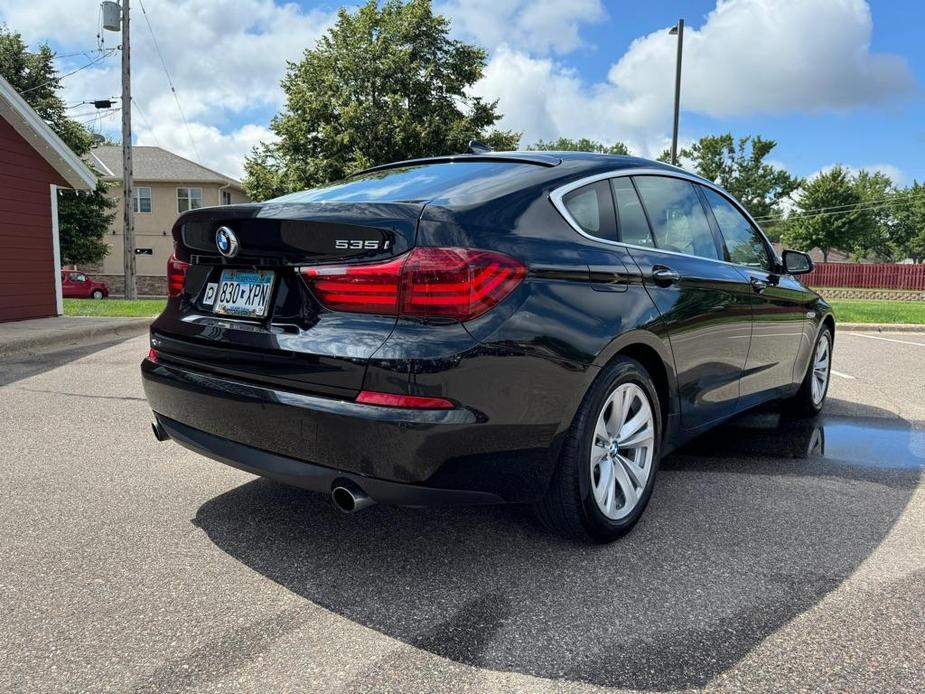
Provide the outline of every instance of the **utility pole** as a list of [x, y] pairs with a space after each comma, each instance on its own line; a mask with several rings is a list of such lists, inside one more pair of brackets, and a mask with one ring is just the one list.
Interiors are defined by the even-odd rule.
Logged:
[[124, 293], [126, 299], [137, 299], [134, 217], [131, 109], [130, 37], [130, 17], [129, 0], [121, 0], [122, 59], [121, 63], [122, 91], [122, 139], [123, 161], [123, 259], [125, 288]]
[[679, 117], [681, 80], [682, 56], [684, 22], [684, 18], [678, 20], [678, 24], [669, 31], [670, 35], [677, 35], [677, 45], [675, 89], [674, 104], [673, 131], [671, 151], [671, 163], [676, 166], [678, 165], [677, 147], [678, 143]]

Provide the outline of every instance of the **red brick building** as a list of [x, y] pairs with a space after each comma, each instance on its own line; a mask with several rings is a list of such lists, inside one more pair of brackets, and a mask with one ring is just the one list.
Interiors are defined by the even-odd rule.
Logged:
[[62, 313], [57, 207], [57, 188], [88, 190], [96, 186], [96, 177], [5, 80], [0, 76], [0, 322], [58, 315]]

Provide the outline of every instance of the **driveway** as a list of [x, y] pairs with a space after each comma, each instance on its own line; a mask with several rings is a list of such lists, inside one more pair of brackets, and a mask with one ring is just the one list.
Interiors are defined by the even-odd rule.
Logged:
[[664, 460], [651, 505], [633, 533], [610, 547], [583, 547], [543, 534], [523, 507], [413, 510], [376, 506], [353, 516], [342, 516], [322, 497], [270, 483], [153, 439], [138, 374], [145, 338], [0, 363], [0, 691], [247, 691], [266, 690], [431, 691], [693, 690], [728, 691], [922, 691], [925, 687], [925, 397], [925, 334], [838, 334], [829, 404], [817, 421], [793, 421], [771, 408], [738, 419]]

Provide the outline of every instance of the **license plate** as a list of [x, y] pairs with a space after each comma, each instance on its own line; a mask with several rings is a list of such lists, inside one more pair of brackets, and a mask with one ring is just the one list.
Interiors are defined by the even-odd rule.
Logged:
[[[214, 290], [214, 301], [213, 312], [219, 314], [260, 319], [266, 315], [272, 291], [274, 279], [274, 271], [223, 270], [218, 285]], [[206, 293], [210, 293], [208, 287]]]

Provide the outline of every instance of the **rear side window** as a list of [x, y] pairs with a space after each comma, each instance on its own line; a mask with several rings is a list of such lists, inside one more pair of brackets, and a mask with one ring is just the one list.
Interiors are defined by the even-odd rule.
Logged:
[[640, 176], [634, 178], [642, 201], [648, 213], [657, 247], [662, 249], [690, 255], [719, 260], [716, 243], [702, 204], [693, 185], [686, 181], [674, 178], [653, 176]]
[[746, 266], [770, 270], [770, 261], [767, 250], [760, 234], [733, 204], [716, 192], [708, 188], [701, 187], [712, 211], [724, 240], [731, 262]]
[[654, 244], [648, 222], [638, 196], [630, 178], [625, 176], [611, 179], [612, 186], [617, 212], [617, 223], [619, 240], [626, 243], [651, 248]]
[[582, 230], [593, 236], [612, 241], [616, 241], [616, 226], [613, 199], [609, 182], [604, 180], [581, 187], [563, 196], [563, 203], [572, 218]]
[[330, 202], [413, 202], [430, 200], [453, 190], [482, 187], [495, 187], [515, 184], [523, 175], [536, 169], [535, 165], [507, 162], [459, 161], [391, 168], [358, 175], [326, 186], [289, 194], [275, 199], [270, 202], [305, 203]]

